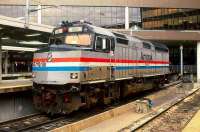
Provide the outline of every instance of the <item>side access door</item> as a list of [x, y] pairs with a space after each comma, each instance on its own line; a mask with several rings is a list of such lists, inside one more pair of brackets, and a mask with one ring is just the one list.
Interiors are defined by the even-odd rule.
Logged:
[[104, 76], [101, 78], [106, 78], [108, 80], [114, 80], [115, 78], [115, 69], [114, 64], [115, 60], [115, 56], [114, 52], [115, 42], [114, 38], [113, 38], [109, 36], [98, 35], [96, 38], [95, 49], [97, 52], [99, 56], [101, 54], [103, 58], [102, 60], [104, 63], [100, 66], [101, 72], [97, 73], [102, 76]]

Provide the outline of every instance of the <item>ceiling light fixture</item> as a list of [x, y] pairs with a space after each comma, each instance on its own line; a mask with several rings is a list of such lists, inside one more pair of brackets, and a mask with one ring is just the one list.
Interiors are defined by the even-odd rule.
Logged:
[[45, 43], [38, 41], [20, 41], [19, 44], [32, 45], [45, 45], [49, 43]]
[[31, 48], [23, 47], [9, 46], [2, 46], [2, 50], [6, 50], [10, 51], [8, 50], [15, 51], [26, 51], [33, 52], [39, 50], [36, 48]]
[[34, 33], [36, 34], [30, 34], [24, 35], [27, 37], [31, 37], [40, 36], [42, 34], [38, 33]]
[[11, 38], [8, 37], [5, 37], [1, 38], [1, 40], [7, 40]]

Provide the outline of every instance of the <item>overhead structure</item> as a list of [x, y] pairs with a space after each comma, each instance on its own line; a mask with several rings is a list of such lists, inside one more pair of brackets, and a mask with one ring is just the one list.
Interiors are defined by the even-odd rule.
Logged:
[[[60, 5], [85, 6], [115, 6], [134, 7], [150, 7], [169, 8], [187, 8], [200, 9], [200, 1], [198, 0], [67, 0], [67, 3], [66, 0], [45, 0], [40, 0], [40, 3], [44, 5]], [[25, 0], [1, 0], [0, 3], [1, 4], [8, 4], [23, 5], [25, 4]]]
[[[0, 15], [0, 25], [13, 27], [24, 28], [24, 26], [25, 22], [21, 20], [17, 20], [16, 18], [7, 17], [2, 15]], [[53, 26], [45, 25], [34, 23], [30, 23], [29, 28], [29, 30], [33, 30], [43, 32], [48, 32], [46, 33], [52, 32], [53, 27], [54, 28]]]
[[[37, 47], [39, 47], [42, 45], [48, 44], [48, 39], [54, 27], [40, 24], [34, 23], [28, 23], [28, 29], [26, 25], [25, 26], [25, 21], [19, 20], [18, 20], [14, 18], [7, 17], [0, 15], [0, 33], [1, 31], [0, 38], [0, 82], [2, 79], [2, 75], [3, 77], [2, 70], [2, 64], [4, 64], [5, 67], [8, 67], [8, 59], [6, 54], [5, 58], [3, 63], [2, 61], [2, 50], [8, 51], [12, 50], [17, 51], [25, 51], [32, 52], [38, 49]], [[4, 68], [4, 73], [8, 73], [7, 68]]]
[[132, 33], [132, 35], [143, 39], [150, 40], [165, 40], [170, 41], [185, 40], [190, 41], [188, 40], [193, 41], [200, 41], [200, 31], [196, 30], [173, 30], [175, 31], [171, 30], [134, 30], [130, 31], [132, 30], [116, 29], [111, 29], [112, 31], [119, 32], [131, 35]]
[[[0, 15], [0, 23], [1, 37], [7, 37], [16, 38], [22, 40], [27, 39], [31, 39], [30, 35], [33, 34], [41, 34], [37, 36], [42, 36], [39, 38], [41, 41], [45, 41], [43, 39], [47, 34], [51, 33], [54, 27], [52, 26], [45, 25], [34, 23], [29, 23], [29, 27], [27, 29], [25, 26], [25, 22], [21, 20], [17, 20], [17, 19]], [[29, 35], [29, 37], [25, 36], [28, 35]], [[35, 40], [34, 38], [33, 40]], [[9, 36], [6, 36], [7, 35]]]
[[[6, 39], [12, 40], [9, 42], [13, 43], [17, 40], [19, 44], [20, 40], [22, 46], [24, 41], [31, 41], [35, 40], [40, 41], [41, 45], [48, 42], [48, 38], [54, 27], [52, 26], [45, 25], [34, 23], [30, 23], [28, 29], [24, 28], [24, 26], [25, 22], [14, 18], [7, 17], [0, 15], [0, 21], [1, 41], [3, 41], [6, 43], [10, 43], [6, 41], [8, 40]], [[177, 31], [167, 30], [132, 30], [132, 34], [143, 39], [154, 40], [185, 40], [200, 41], [200, 31], [196, 30], [195, 31], [187, 30], [181, 30]], [[131, 34], [131, 30], [130, 29], [124, 30], [126, 29], [111, 29], [116, 32], [121, 32], [127, 34]], [[35, 44], [37, 44], [36, 41]]]
[[35, 47], [46, 44], [48, 43], [48, 39], [54, 27], [52, 26], [45, 25], [34, 23], [29, 23], [28, 29], [26, 26], [24, 21], [13, 18], [0, 15], [0, 29], [1, 35], [0, 33], [0, 38], [2, 49], [3, 50], [30, 51], [35, 51]]
[[[36, 40], [41, 42], [41, 44], [47, 43], [48, 42], [48, 38], [54, 27], [52, 26], [44, 25], [35, 23], [31, 23], [30, 22], [29, 27], [27, 30], [24, 26], [25, 22], [14, 18], [7, 17], [0, 15], [0, 30], [2, 34], [1, 35], [1, 41], [8, 42], [5, 40], [10, 39], [13, 41], [18, 40], [22, 41], [21, 43], [23, 46], [23, 43], [22, 42], [27, 41], [31, 41]], [[134, 36], [136, 36], [144, 39], [153, 40], [187, 40], [200, 41], [200, 36], [199, 38], [200, 32], [200, 31], [196, 30], [193, 31], [189, 30], [182, 30], [176, 31], [170, 30], [132, 30], [133, 37]], [[126, 29], [110, 29], [116, 32], [119, 32], [127, 34], [131, 34], [131, 30], [130, 29], [124, 30]]]

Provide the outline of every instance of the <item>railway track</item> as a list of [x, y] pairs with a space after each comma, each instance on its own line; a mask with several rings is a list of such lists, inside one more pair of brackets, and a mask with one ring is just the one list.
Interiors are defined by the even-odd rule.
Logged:
[[[11, 132], [28, 131], [48, 131], [58, 127], [60, 127], [64, 125], [70, 124], [75, 122], [92, 116], [108, 110], [111, 109], [115, 109], [113, 108], [118, 107], [132, 101], [136, 100], [145, 96], [149, 94], [152, 94], [158, 91], [152, 91], [150, 92], [146, 92], [146, 93], [141, 95], [136, 98], [132, 99], [128, 101], [125, 101], [116, 105], [114, 105], [104, 108], [96, 108], [92, 110], [82, 111], [78, 111], [66, 116], [63, 116], [51, 118], [48, 116], [44, 114], [39, 114], [31, 115], [24, 117], [8, 121], [0, 123], [0, 132], [8, 132], [13, 131]], [[163, 86], [163, 88], [170, 87], [175, 85], [179, 85], [180, 81], [178, 81], [167, 85]]]
[[134, 122], [130, 125], [127, 127], [120, 130], [121, 132], [124, 131], [144, 132], [150, 131], [152, 132], [163, 131], [161, 132], [176, 131], [181, 131], [190, 120], [200, 107], [200, 102], [199, 104], [200, 96], [200, 92], [199, 88], [197, 89], [195, 89], [187, 93], [183, 96], [179, 98], [176, 98], [165, 104], [161, 106], [160, 107], [160, 108], [146, 115], [142, 118]]
[[34, 114], [30, 115], [15, 119], [4, 122], [1, 122], [0, 125], [0, 132], [12, 132], [10, 131], [15, 132], [22, 131], [36, 127], [42, 125], [56, 121], [63, 119], [63, 117], [59, 117], [52, 119], [46, 115], [44, 114], [36, 113], [38, 114]]

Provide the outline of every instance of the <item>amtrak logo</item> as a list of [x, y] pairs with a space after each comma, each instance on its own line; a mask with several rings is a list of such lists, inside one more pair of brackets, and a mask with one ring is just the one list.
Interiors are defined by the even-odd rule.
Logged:
[[47, 56], [48, 63], [49, 62], [51, 62], [53, 58], [52, 57], [52, 53], [50, 51]]

